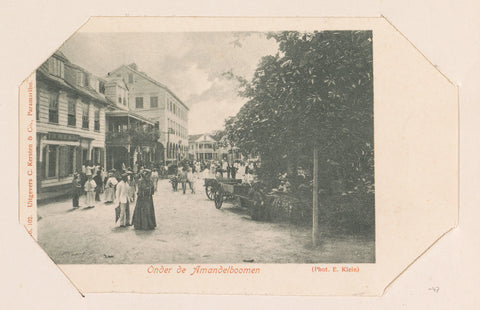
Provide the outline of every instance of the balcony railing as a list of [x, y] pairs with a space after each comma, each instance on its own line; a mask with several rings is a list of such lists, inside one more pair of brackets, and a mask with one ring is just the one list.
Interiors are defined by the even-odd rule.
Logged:
[[131, 127], [124, 131], [110, 131], [106, 133], [106, 144], [117, 144], [125, 145], [123, 144], [140, 145], [150, 145], [158, 140], [159, 136], [159, 130], [155, 128]]

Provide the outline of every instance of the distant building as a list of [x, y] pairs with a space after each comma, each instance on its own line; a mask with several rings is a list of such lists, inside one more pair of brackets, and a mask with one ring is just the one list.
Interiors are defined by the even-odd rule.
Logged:
[[237, 147], [229, 146], [227, 142], [225, 141], [226, 137], [218, 141], [212, 135], [208, 134], [199, 134], [195, 135], [189, 135], [189, 158], [193, 160], [203, 161], [214, 160], [226, 160], [230, 162], [237, 160], [242, 159], [242, 157]]
[[64, 190], [70, 189], [74, 172], [81, 170], [86, 161], [91, 161], [95, 164], [105, 165], [105, 113], [109, 103], [104, 94], [105, 90], [104, 81], [94, 76], [82, 68], [73, 64], [60, 52], [55, 52], [36, 72], [36, 131], [37, 153], [37, 189], [39, 198], [59, 195]]
[[190, 135], [188, 141], [190, 158], [196, 160], [200, 161], [207, 160], [219, 160], [219, 155], [217, 152], [217, 145], [216, 147], [217, 142], [211, 135], [207, 134], [199, 134], [195, 135]]
[[123, 65], [108, 74], [107, 79], [118, 78], [124, 81], [129, 93], [127, 104], [130, 111], [149, 119], [154, 122], [157, 122], [160, 135], [158, 140], [161, 144], [163, 151], [161, 158], [157, 156], [155, 160], [167, 163], [186, 158], [188, 153], [188, 119], [189, 107], [180, 100], [169, 88], [150, 77], [145, 73], [138, 70], [137, 65], [133, 63], [129, 65]]

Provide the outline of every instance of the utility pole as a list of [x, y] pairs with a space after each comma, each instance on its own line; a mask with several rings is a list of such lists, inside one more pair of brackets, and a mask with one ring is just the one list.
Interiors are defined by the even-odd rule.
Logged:
[[318, 242], [318, 219], [319, 203], [318, 199], [319, 183], [319, 150], [316, 142], [314, 145], [314, 151], [313, 158], [314, 156], [313, 175], [313, 199], [312, 212], [313, 210], [312, 217], [312, 236], [313, 246], [317, 246]]

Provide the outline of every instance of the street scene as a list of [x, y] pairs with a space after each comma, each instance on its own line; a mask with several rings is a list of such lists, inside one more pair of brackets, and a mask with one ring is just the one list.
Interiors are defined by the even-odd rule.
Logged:
[[371, 31], [322, 31], [306, 32], [285, 31], [268, 33], [254, 32], [170, 33], [76, 33], [36, 70], [36, 142], [38, 243], [57, 264], [224, 263], [375, 263], [375, 199], [373, 117], [373, 63]]
[[114, 221], [114, 206], [102, 203], [91, 209], [84, 207], [72, 209], [70, 200], [61, 201], [39, 208], [41, 219], [39, 223], [39, 243], [57, 264], [114, 264], [157, 263], [275, 263], [356, 262], [371, 261], [373, 253], [369, 250], [373, 243], [366, 238], [356, 237], [334, 238], [334, 236], [325, 236], [321, 244], [321, 251], [311, 247], [311, 230], [307, 227], [300, 227], [289, 224], [262, 222], [253, 221], [248, 214], [248, 210], [228, 202], [219, 210], [215, 208], [214, 202], [207, 199], [203, 188], [200, 185], [196, 194], [173, 192], [168, 180], [160, 180], [157, 192], [153, 196], [157, 226], [154, 230], [136, 230], [132, 227], [118, 227]]

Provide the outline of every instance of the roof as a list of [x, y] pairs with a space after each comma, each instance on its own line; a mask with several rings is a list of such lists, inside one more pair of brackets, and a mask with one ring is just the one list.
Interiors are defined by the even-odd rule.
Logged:
[[[217, 141], [212, 135], [208, 134], [198, 134], [194, 135], [189, 135], [188, 141], [191, 142], [197, 142], [206, 141], [217, 142]], [[202, 138], [203, 136], [203, 140], [200, 141], [198, 140]], [[207, 137], [209, 138], [207, 141]]]
[[141, 121], [147, 123], [151, 125], [155, 125], [155, 122], [136, 113], [130, 112], [132, 111], [122, 110], [115, 110], [111, 111], [106, 111], [106, 116], [120, 117], [124, 116], [123, 117], [127, 116]]
[[195, 135], [189, 135], [188, 138], [189, 141], [195, 141], [200, 138], [203, 134], [197, 134]]
[[81, 87], [68, 82], [64, 79], [58, 77], [49, 73], [46, 69], [41, 66], [36, 71], [38, 76], [55, 83], [59, 86], [65, 88], [72, 90], [80, 95], [86, 96], [98, 102], [108, 105], [109, 104], [105, 96], [99, 93], [92, 89], [85, 87]]
[[165, 85], [155, 80], [149, 76], [145, 73], [132, 68], [132, 65], [134, 65], [135, 68], [137, 66], [134, 64], [127, 65], [124, 64], [112, 71], [110, 72], [115, 72], [123, 68], [125, 68], [138, 75], [146, 79], [152, 83], [164, 89], [168, 92], [188, 110], [189, 110], [189, 107], [180, 99]]

